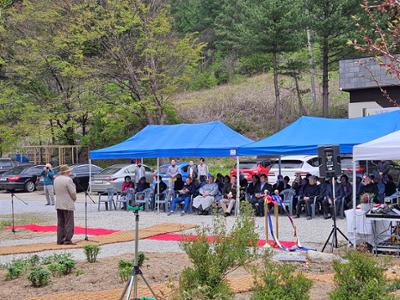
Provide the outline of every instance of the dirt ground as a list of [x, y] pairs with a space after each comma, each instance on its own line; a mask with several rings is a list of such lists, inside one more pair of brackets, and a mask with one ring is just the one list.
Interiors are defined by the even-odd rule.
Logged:
[[[82, 275], [77, 275], [76, 271], [69, 275], [58, 278], [52, 278], [48, 286], [40, 288], [33, 288], [25, 276], [11, 281], [5, 281], [5, 270], [0, 270], [0, 299], [11, 299], [15, 300], [58, 293], [74, 291], [98, 291], [118, 288], [122, 288], [125, 284], [118, 278], [118, 263], [120, 259], [129, 260], [133, 258], [132, 254], [101, 259], [97, 262], [92, 264], [85, 262], [78, 262], [76, 267]], [[189, 260], [185, 254], [169, 253], [146, 253], [147, 258], [144, 263], [142, 269], [147, 280], [151, 283], [162, 283], [177, 282], [179, 275], [184, 268], [190, 264]], [[330, 283], [316, 281], [311, 292], [312, 299], [327, 299], [327, 292], [334, 286]], [[296, 268], [311, 274], [331, 273], [330, 267], [306, 263], [308, 264], [297, 264]], [[233, 278], [247, 275], [246, 271], [242, 269], [238, 269], [229, 276]], [[250, 293], [237, 294], [235, 299], [250, 299]]]

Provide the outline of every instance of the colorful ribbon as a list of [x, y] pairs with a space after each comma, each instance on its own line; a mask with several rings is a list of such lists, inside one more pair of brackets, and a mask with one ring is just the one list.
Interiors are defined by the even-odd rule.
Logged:
[[307, 251], [312, 250], [301, 245], [299, 238], [297, 234], [297, 228], [292, 217], [286, 208], [281, 198], [278, 194], [273, 194], [272, 196], [270, 195], [266, 195], [265, 198], [265, 202], [267, 203], [271, 203], [275, 204], [279, 206], [283, 209], [290, 221], [293, 228], [293, 234], [296, 239], [296, 246], [293, 246], [289, 248], [282, 245], [275, 235], [274, 233], [272, 219], [271, 221], [271, 216], [269, 211], [267, 208], [267, 213], [270, 232], [273, 239], [276, 245], [281, 249], [285, 251], [297, 251], [295, 250]]

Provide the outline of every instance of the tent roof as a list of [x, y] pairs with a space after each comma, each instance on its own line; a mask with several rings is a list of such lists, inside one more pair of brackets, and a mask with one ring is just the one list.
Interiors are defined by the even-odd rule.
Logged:
[[237, 148], [243, 145], [251, 143], [252, 141], [233, 130], [220, 121], [196, 124], [160, 125], [149, 125], [133, 136], [126, 140], [118, 144], [98, 150], [90, 151], [90, 159], [109, 159], [132, 158], [191, 157], [201, 156], [210, 157], [235, 156]]
[[336, 144], [340, 146], [340, 151], [342, 154], [351, 153], [354, 145], [360, 144], [377, 138], [395, 131], [400, 130], [400, 110], [366, 117], [347, 119], [334, 119], [303, 116], [285, 128], [271, 136], [242, 147], [238, 151], [238, 155], [278, 155], [301, 154], [316, 154], [319, 145]]
[[400, 159], [400, 130], [371, 141], [369, 142], [358, 145], [353, 148], [353, 156], [355, 160], [393, 160]]

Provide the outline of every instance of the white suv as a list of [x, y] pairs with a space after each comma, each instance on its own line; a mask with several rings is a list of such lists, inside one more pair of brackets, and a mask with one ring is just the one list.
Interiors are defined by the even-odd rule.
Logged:
[[[304, 175], [308, 174], [319, 176], [319, 163], [318, 156], [314, 155], [308, 155], [304, 156], [300, 155], [295, 155], [291, 156], [281, 156], [281, 172], [282, 176], [289, 176], [291, 184], [295, 178], [296, 174]], [[271, 183], [275, 183], [277, 179], [279, 172], [279, 160], [270, 165], [270, 169], [268, 175], [268, 181]]]

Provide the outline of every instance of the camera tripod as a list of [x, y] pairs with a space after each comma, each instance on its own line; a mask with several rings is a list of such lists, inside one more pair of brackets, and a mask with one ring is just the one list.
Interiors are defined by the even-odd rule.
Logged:
[[145, 278], [141, 269], [138, 264], [138, 260], [139, 252], [138, 254], [139, 240], [139, 211], [143, 211], [143, 206], [128, 206], [128, 210], [133, 211], [135, 215], [135, 246], [134, 265], [131, 274], [130, 278], [127, 283], [120, 298], [122, 300], [123, 300], [125, 296], [125, 300], [131, 300], [132, 289], [133, 287], [133, 296], [134, 294], [133, 300], [139, 300], [138, 295], [138, 276], [141, 277], [152, 294], [155, 300], [157, 300], [155, 293]]
[[85, 238], [83, 238], [87, 241], [89, 240], [88, 237], [88, 233], [87, 235], [88, 229], [87, 221], [88, 219], [87, 214], [88, 202], [88, 198], [93, 202], [91, 203], [95, 204], [97, 203], [93, 200], [88, 191], [89, 189], [89, 185], [86, 191], [79, 182], [80, 181], [76, 181], [77, 186], [81, 189], [79, 190], [83, 190], [85, 194]]
[[350, 241], [344, 233], [337, 227], [336, 218], [336, 204], [335, 185], [335, 181], [336, 181], [334, 177], [332, 177], [332, 187], [333, 193], [332, 191], [333, 204], [332, 211], [333, 209], [332, 216], [333, 222], [332, 229], [323, 247], [321, 252], [324, 252], [325, 249], [330, 240], [331, 242], [331, 251], [332, 253], [334, 248], [338, 248], [338, 241], [337, 236], [338, 238], [338, 233], [349, 243], [352, 245], [351, 241]]

